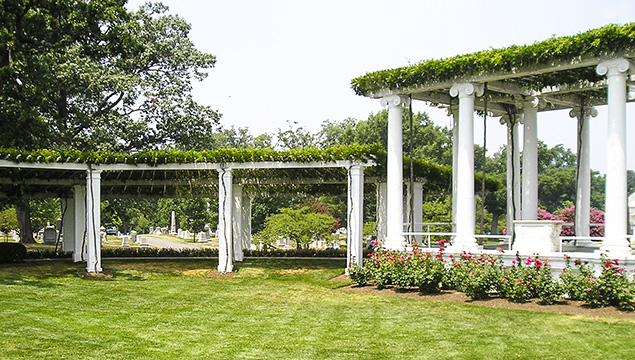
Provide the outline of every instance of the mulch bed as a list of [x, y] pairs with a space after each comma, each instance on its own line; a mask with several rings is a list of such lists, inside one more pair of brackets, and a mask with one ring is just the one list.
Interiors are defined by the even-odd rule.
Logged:
[[85, 279], [104, 280], [113, 278], [112, 277], [112, 272], [107, 270], [105, 270], [101, 272], [87, 272], [86, 270], [82, 270], [78, 272], [79, 277]]
[[[493, 297], [483, 300], [472, 300], [463, 293], [455, 291], [443, 290], [436, 294], [423, 294], [415, 290], [403, 290], [392, 287], [388, 287], [381, 289], [371, 285], [363, 286], [359, 286], [355, 284], [350, 284], [339, 288], [340, 290], [375, 294], [386, 296], [395, 296], [399, 297], [459, 303], [508, 309], [535, 311], [586, 316], [596, 318], [618, 318], [635, 320], [635, 312], [620, 310], [614, 307], [596, 308], [590, 308], [580, 301], [563, 300], [552, 305], [540, 305], [538, 299], [532, 299], [525, 303], [515, 303], [503, 298]], [[345, 275], [341, 275], [332, 279], [334, 281], [350, 281]]]

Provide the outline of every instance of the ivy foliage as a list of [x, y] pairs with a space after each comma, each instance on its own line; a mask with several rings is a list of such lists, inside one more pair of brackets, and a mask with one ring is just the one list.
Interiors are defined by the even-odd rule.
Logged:
[[237, 163], [275, 161], [307, 163], [317, 161], [327, 161], [350, 160], [366, 161], [374, 159], [379, 147], [378, 145], [354, 145], [350, 146], [333, 147], [322, 150], [315, 148], [294, 149], [285, 151], [276, 151], [272, 149], [222, 149], [202, 151], [161, 150], [157, 151], [142, 151], [131, 154], [100, 152], [62, 151], [44, 150], [26, 151], [14, 149], [0, 149], [0, 159], [16, 162], [37, 163], [74, 163], [97, 164], [144, 164], [153, 166], [165, 164], [206, 163]]
[[[375, 92], [386, 89], [395, 90], [451, 81], [473, 79], [501, 73], [516, 73], [537, 68], [579, 63], [587, 59], [596, 58], [607, 58], [633, 54], [635, 50], [635, 22], [621, 26], [613, 24], [572, 36], [554, 37], [528, 45], [520, 46], [516, 45], [505, 48], [493, 49], [442, 59], [429, 60], [410, 66], [368, 73], [352, 80], [352, 87], [356, 94], [367, 96]], [[533, 76], [525, 86], [538, 91], [547, 86], [555, 86], [582, 80], [593, 82], [600, 79], [593, 66], [542, 74]]]

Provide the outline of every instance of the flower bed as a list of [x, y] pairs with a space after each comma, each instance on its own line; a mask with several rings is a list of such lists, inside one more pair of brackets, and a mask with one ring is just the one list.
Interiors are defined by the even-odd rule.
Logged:
[[[466, 252], [457, 255], [445, 255], [443, 246], [436, 252], [425, 251], [415, 246], [411, 251], [397, 251], [385, 249], [380, 243], [374, 243], [374, 250], [364, 261], [363, 267], [352, 263], [348, 270], [351, 280], [361, 286], [371, 283], [380, 288], [392, 285], [399, 289], [416, 289], [423, 293], [431, 293], [438, 292], [442, 289], [457, 290], [476, 300], [495, 296], [522, 303], [534, 298], [539, 299], [542, 304], [552, 304], [562, 299], [580, 300], [590, 307], [614, 306], [626, 310], [635, 310], [635, 285], [629, 277], [627, 268], [619, 264], [618, 260], [601, 255], [602, 270], [596, 273], [586, 261], [572, 260], [566, 256], [566, 267], [558, 278], [554, 277], [548, 262], [537, 257], [522, 258], [517, 254], [511, 265], [506, 265], [502, 259], [503, 249], [498, 249], [498, 255], [477, 255]], [[446, 240], [442, 240], [439, 245], [443, 245]]]

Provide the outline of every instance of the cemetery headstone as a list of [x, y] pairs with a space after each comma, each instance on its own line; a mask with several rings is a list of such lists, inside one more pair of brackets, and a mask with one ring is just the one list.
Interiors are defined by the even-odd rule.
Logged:
[[42, 238], [43, 238], [43, 243], [46, 245], [55, 245], [55, 244], [57, 240], [57, 231], [54, 226], [48, 225], [44, 230]]

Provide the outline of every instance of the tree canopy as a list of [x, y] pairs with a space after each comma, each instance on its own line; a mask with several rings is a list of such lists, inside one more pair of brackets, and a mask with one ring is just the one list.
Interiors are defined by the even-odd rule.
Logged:
[[192, 80], [203, 80], [216, 61], [213, 55], [200, 52], [188, 38], [190, 25], [178, 16], [166, 14], [167, 8], [160, 4], [146, 4], [136, 11], [127, 11], [124, 0], [73, 0], [45, 1], [3, 0], [0, 10], [0, 101], [1, 131], [10, 135], [5, 146], [26, 149], [60, 149], [128, 151], [166, 147], [203, 149], [205, 134], [211, 133], [220, 116], [215, 110], [197, 103], [191, 96]]

